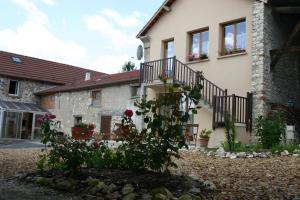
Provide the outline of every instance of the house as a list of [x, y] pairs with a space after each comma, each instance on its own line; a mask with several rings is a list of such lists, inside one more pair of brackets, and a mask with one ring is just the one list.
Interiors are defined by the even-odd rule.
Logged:
[[[39, 137], [39, 128], [37, 122], [37, 118], [47, 112], [47, 110], [41, 106], [41, 98], [35, 94], [38, 92], [59, 86], [68, 85], [83, 81], [87, 79], [96, 80], [106, 74], [68, 65], [25, 56], [7, 52], [0, 51], [0, 138], [35, 139]], [[53, 99], [50, 95], [48, 98]]]
[[[166, 0], [149, 21], [136, 36], [144, 43], [145, 62], [141, 64], [141, 92], [148, 99], [152, 99], [163, 93], [161, 83], [158, 79], [162, 76], [168, 79], [169, 83], [176, 83], [193, 86], [200, 83], [203, 87], [202, 92], [201, 108], [197, 115], [192, 115], [189, 123], [197, 125], [200, 130], [206, 128], [215, 130], [210, 141], [210, 146], [219, 145], [225, 138], [223, 127], [225, 113], [229, 113], [234, 121], [237, 129], [237, 140], [247, 143], [251, 142], [253, 138], [251, 132], [254, 119], [269, 112], [274, 105], [293, 105], [295, 109], [300, 107], [300, 61], [299, 57], [300, 1], [278, 0], [228, 0], [224, 1], [216, 0]], [[200, 76], [199, 71], [203, 71], [204, 79]]]
[[[136, 70], [134, 71], [101, 76], [98, 80], [83, 81], [50, 88], [51, 89], [41, 91], [35, 94], [41, 97], [41, 106], [46, 109], [55, 114], [59, 123], [58, 129], [66, 133], [70, 133], [73, 126], [81, 122], [88, 123], [94, 123], [96, 126], [95, 131], [104, 134], [109, 134], [116, 130], [116, 123], [120, 123], [124, 112], [127, 109], [135, 110], [134, 103], [139, 97], [140, 90], [139, 81], [140, 72]], [[133, 120], [135, 124], [142, 124], [141, 123], [135, 114]]]

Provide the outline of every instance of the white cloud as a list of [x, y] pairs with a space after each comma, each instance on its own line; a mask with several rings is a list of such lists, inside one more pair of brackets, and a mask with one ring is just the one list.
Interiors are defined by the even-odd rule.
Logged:
[[103, 71], [107, 73], [116, 73], [121, 71], [122, 66], [125, 62], [126, 61], [130, 60], [130, 56], [126, 54], [118, 54], [116, 55], [107, 54], [103, 55], [99, 55], [93, 63], [91, 63], [91, 67], [92, 65], [94, 69], [99, 71]]
[[104, 9], [101, 13], [102, 15], [107, 17], [111, 19], [117, 24], [120, 26], [125, 27], [130, 27], [135, 26], [139, 24], [139, 19], [141, 15], [140, 14], [138, 11], [134, 11], [132, 15], [128, 16], [121, 16], [121, 14], [115, 10], [109, 9]]
[[135, 46], [139, 43], [138, 42], [134, 34], [130, 34], [121, 29], [117, 28], [114, 24], [110, 23], [105, 17], [98, 15], [90, 15], [85, 18], [85, 22], [88, 28], [91, 30], [97, 31], [101, 36], [105, 37], [113, 43], [112, 49], [119, 50], [126, 47]]
[[24, 23], [20, 25], [15, 28], [9, 28], [0, 30], [0, 48], [8, 50], [8, 51], [27, 55], [42, 58], [76, 65], [83, 64], [83, 60], [87, 57], [87, 50], [75, 42], [73, 41], [65, 41], [56, 36], [48, 30], [48, 20], [47, 15], [37, 8], [35, 4], [30, 1], [26, 0], [13, 0], [16, 4], [20, 6], [26, 10], [28, 14], [28, 19], [26, 19]]
[[50, 5], [54, 5], [55, 3], [55, 1], [53, 0], [42, 0], [45, 4]]
[[48, 19], [46, 14], [39, 10], [34, 3], [28, 0], [11, 0], [19, 6], [21, 7], [28, 12], [28, 20], [38, 23], [42, 24], [46, 24], [48, 23]]

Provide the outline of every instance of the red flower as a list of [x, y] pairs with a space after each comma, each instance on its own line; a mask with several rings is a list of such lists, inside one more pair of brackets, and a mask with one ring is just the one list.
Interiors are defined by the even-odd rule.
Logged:
[[99, 148], [100, 146], [98, 142], [96, 141], [95, 140], [92, 144], [95, 148]]
[[43, 123], [43, 119], [44, 118], [40, 117], [37, 119], [38, 125], [41, 125]]
[[126, 116], [130, 118], [133, 116], [133, 111], [129, 109], [128, 109], [124, 112], [125, 116]]
[[45, 116], [47, 120], [51, 120], [56, 118], [56, 116], [50, 113], [46, 113]]
[[89, 124], [88, 127], [88, 129], [94, 130], [95, 129], [95, 125], [93, 124]]

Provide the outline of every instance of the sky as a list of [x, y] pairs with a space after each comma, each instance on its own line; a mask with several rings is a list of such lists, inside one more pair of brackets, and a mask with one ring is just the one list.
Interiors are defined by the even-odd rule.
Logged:
[[163, 0], [149, 0], [145, 1], [139, 0], [0, 0], [0, 50], [39, 58], [73, 65], [107, 73], [116, 73], [121, 71], [122, 66], [125, 62], [130, 60], [135, 62], [138, 68], [138, 62], [136, 59], [136, 49], [141, 42], [135, 38], [137, 34], [163, 2]]

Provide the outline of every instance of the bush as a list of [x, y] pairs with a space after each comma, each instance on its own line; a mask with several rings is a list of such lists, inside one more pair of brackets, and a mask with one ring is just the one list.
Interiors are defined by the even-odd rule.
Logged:
[[235, 138], [236, 140], [236, 134], [235, 125], [231, 117], [228, 113], [225, 113], [224, 120], [225, 128], [225, 132], [226, 140], [225, 145], [227, 145], [229, 151], [235, 151], [235, 147], [236, 143]]
[[256, 135], [261, 143], [265, 149], [270, 149], [272, 146], [280, 144], [280, 142], [285, 140], [285, 124], [283, 120], [282, 121], [282, 116], [280, 112], [279, 113], [275, 113], [266, 117], [262, 116], [258, 117], [255, 121], [255, 128]]
[[56, 129], [52, 128], [55, 127], [55, 122], [52, 120], [56, 117], [53, 115], [48, 113], [43, 117], [38, 119], [38, 121], [41, 125], [42, 137], [41, 142], [51, 148], [50, 149], [45, 156], [44, 154], [37, 163], [38, 169], [43, 170], [46, 164], [50, 169], [60, 169], [64, 170], [69, 171], [72, 176], [78, 174], [79, 170], [82, 165], [86, 163], [90, 156], [90, 155], [96, 148], [91, 142], [85, 141], [77, 141], [70, 137], [65, 135], [61, 135]]
[[[187, 146], [185, 142], [184, 132], [184, 128], [189, 119], [189, 112], [196, 114], [198, 110], [191, 105], [197, 105], [201, 97], [200, 90], [202, 86], [197, 86], [193, 88], [185, 87], [180, 87], [179, 85], [169, 86], [166, 85], [166, 80], [162, 80], [165, 86], [165, 95], [161, 95], [158, 99], [149, 101], [143, 100], [135, 104], [138, 108], [136, 115], [143, 116], [146, 127], [140, 132], [133, 125], [131, 118], [132, 117], [125, 114], [122, 123], [121, 129], [128, 133], [125, 138], [120, 139], [125, 142], [118, 149], [124, 152], [126, 166], [131, 169], [136, 169], [141, 170], [150, 169], [156, 171], [164, 171], [170, 166], [176, 166], [171, 157], [175, 157], [179, 158], [179, 149]], [[179, 104], [187, 99], [189, 100], [188, 110], [184, 111], [180, 110]]]

